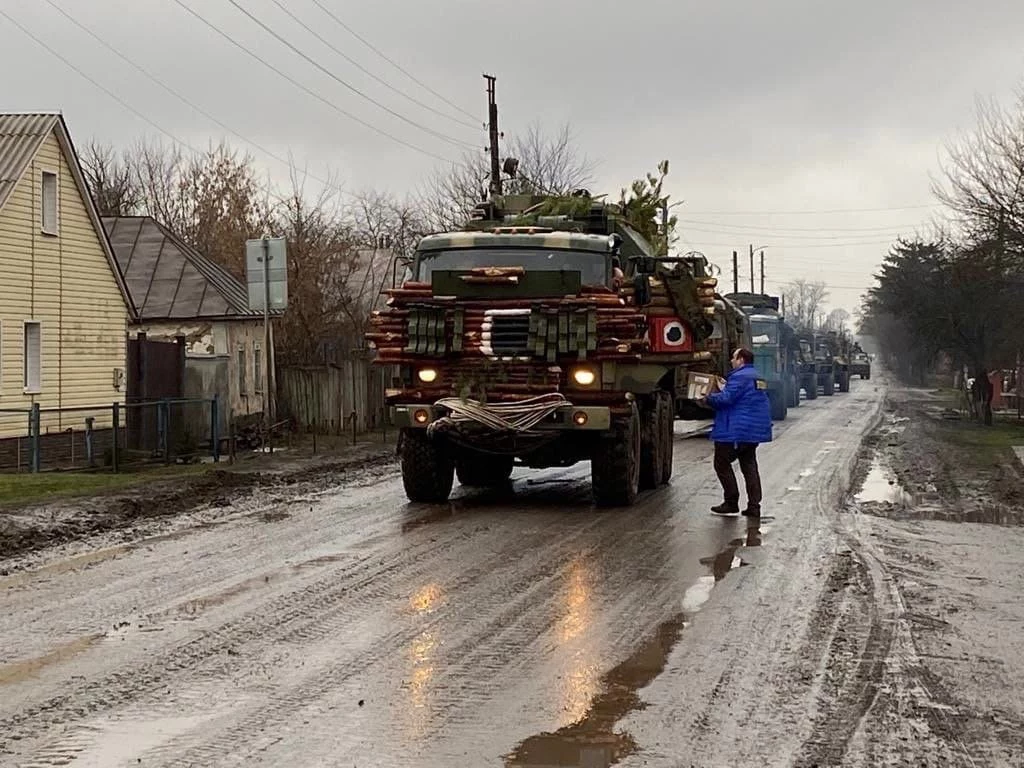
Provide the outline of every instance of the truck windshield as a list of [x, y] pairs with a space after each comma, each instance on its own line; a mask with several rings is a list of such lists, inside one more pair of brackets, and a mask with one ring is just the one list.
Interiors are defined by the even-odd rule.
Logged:
[[777, 323], [769, 320], [752, 320], [751, 325], [752, 342], [755, 346], [768, 345], [774, 345], [778, 344], [779, 329]]
[[468, 248], [422, 252], [419, 256], [418, 280], [429, 283], [433, 270], [465, 270], [482, 267], [521, 267], [529, 271], [580, 271], [583, 285], [606, 285], [608, 281], [608, 262], [605, 256], [597, 252], [562, 249], [551, 249], [506, 247], [508, 248]]

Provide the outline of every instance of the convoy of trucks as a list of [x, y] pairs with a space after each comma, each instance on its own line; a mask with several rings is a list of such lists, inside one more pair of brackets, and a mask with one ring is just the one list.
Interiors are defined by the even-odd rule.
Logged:
[[594, 500], [599, 506], [629, 506], [640, 491], [667, 483], [672, 473], [674, 420], [710, 418], [700, 398], [729, 370], [731, 355], [740, 345], [754, 350], [756, 367], [767, 382], [774, 420], [785, 420], [788, 409], [799, 405], [801, 386], [814, 399], [819, 383], [829, 395], [836, 381], [849, 383], [846, 337], [804, 333], [791, 327], [780, 312], [778, 298], [757, 294], [721, 295], [707, 259], [703, 255], [669, 256], [642, 236], [621, 207], [598, 200], [582, 190], [571, 196], [496, 196], [480, 204], [461, 230], [425, 236], [418, 244], [402, 286], [388, 290], [387, 308], [374, 313], [368, 340], [376, 350], [375, 362], [395, 372], [385, 395], [400, 433], [398, 449], [406, 494], [412, 502], [439, 503], [448, 500], [456, 477], [463, 486], [494, 486], [506, 483], [515, 467], [564, 467], [589, 460]]

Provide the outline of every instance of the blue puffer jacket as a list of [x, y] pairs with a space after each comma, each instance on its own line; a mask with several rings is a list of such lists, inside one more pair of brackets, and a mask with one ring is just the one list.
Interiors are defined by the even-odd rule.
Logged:
[[730, 372], [726, 378], [726, 385], [723, 391], [709, 394], [707, 402], [716, 411], [711, 438], [715, 442], [738, 443], [763, 443], [772, 441], [772, 420], [767, 390], [757, 388], [758, 375], [753, 365], [747, 364]]

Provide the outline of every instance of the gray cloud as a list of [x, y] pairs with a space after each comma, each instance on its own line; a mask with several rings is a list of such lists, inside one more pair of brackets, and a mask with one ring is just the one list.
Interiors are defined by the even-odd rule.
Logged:
[[[884, 208], [931, 204], [928, 174], [936, 170], [936, 151], [957, 129], [971, 127], [976, 93], [1006, 99], [1022, 71], [1019, 42], [1024, 24], [1024, 5], [1006, 0], [973, 5], [947, 0], [891, 0], [887, 2], [699, 2], [663, 0], [605, 5], [574, 0], [519, 2], [514, 9], [465, 0], [383, 1], [359, 4], [320, 0], [343, 20], [423, 81], [483, 121], [486, 110], [482, 70], [497, 75], [503, 129], [511, 133], [533, 121], [573, 121], [582, 150], [600, 162], [596, 189], [613, 192], [666, 157], [672, 161], [671, 191], [688, 202], [676, 212], [703, 225], [684, 229], [685, 238], [725, 265], [732, 249], [768, 243], [769, 284], [805, 274], [831, 280], [834, 303], [852, 308], [892, 235], [928, 221], [929, 209], [810, 214], [823, 209]], [[234, 130], [282, 157], [292, 154], [318, 177], [336, 170], [349, 188], [379, 186], [402, 192], [414, 186], [438, 161], [382, 137], [306, 95], [244, 55], [183, 11], [173, 0], [55, 0], [109, 42]], [[5, 79], [3, 110], [62, 109], [79, 144], [94, 137], [122, 144], [157, 131], [83, 80], [0, 18], [5, 40], [0, 57]], [[39, 0], [5, 4], [12, 16], [171, 135], [202, 148], [225, 131], [148, 81]], [[343, 110], [433, 154], [457, 159], [459, 150], [361, 99], [287, 50], [223, 0], [183, 0], [252, 51]], [[333, 73], [410, 120], [482, 148], [486, 135], [413, 105], [341, 59], [266, 0], [238, 0]], [[376, 75], [438, 109], [466, 119], [380, 59], [307, 0], [287, 0], [289, 9]], [[278, 179], [287, 172], [282, 165], [249, 147]], [[719, 212], [802, 211], [786, 215], [697, 215]]]

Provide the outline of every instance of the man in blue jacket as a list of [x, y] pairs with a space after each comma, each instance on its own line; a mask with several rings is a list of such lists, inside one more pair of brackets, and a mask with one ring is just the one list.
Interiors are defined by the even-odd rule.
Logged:
[[732, 370], [727, 376], [724, 388], [707, 396], [706, 403], [716, 412], [711, 437], [715, 444], [714, 467], [724, 491], [724, 503], [711, 508], [718, 515], [739, 515], [739, 491], [732, 463], [737, 458], [745, 480], [747, 495], [747, 506], [743, 511], [743, 516], [760, 517], [762, 495], [756, 452], [758, 444], [772, 441], [772, 422], [766, 382], [759, 377], [753, 365], [753, 352], [741, 347], [731, 357]]

